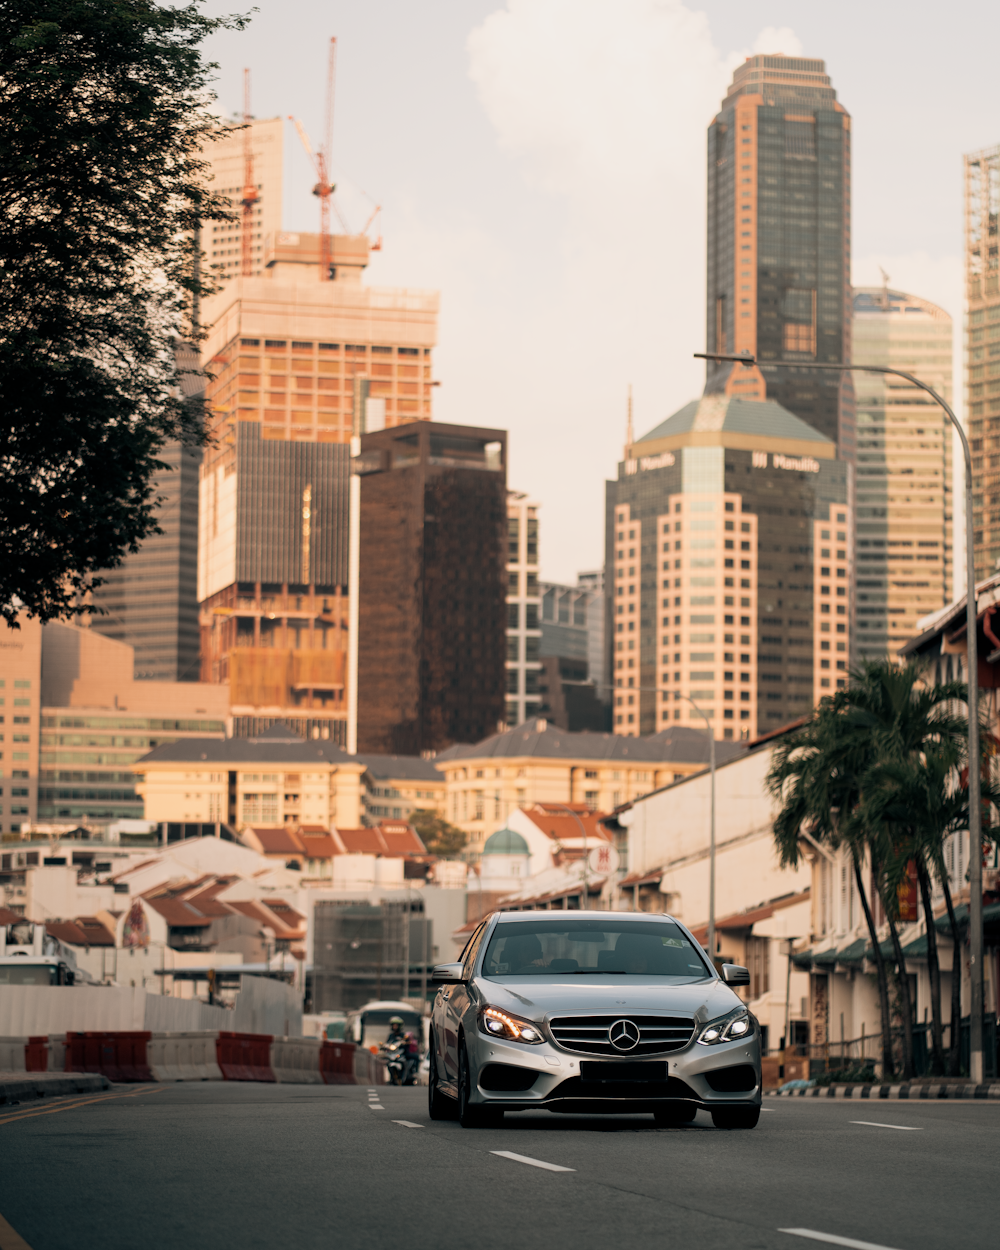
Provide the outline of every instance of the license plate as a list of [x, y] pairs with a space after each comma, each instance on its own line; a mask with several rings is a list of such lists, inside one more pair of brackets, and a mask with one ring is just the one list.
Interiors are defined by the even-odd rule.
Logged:
[[583, 1082], [665, 1082], [668, 1077], [666, 1061], [617, 1062], [581, 1061], [580, 1066], [580, 1075]]

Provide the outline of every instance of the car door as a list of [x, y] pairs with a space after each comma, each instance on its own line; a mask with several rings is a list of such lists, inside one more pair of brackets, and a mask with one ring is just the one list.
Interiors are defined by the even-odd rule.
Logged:
[[445, 1034], [444, 1063], [448, 1081], [456, 1081], [458, 1074], [458, 1038], [462, 1020], [468, 1008], [469, 1003], [468, 984], [483, 939], [489, 927], [489, 922], [485, 921], [475, 932], [462, 955], [463, 969], [463, 982], [449, 986], [445, 1004], [446, 1025]]

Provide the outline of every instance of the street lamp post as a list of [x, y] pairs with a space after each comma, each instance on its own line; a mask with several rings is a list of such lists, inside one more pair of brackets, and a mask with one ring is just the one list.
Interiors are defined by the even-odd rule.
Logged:
[[709, 740], [710, 786], [710, 847], [709, 892], [708, 945], [710, 958], [714, 963], [716, 951], [715, 912], [716, 870], [716, 790], [715, 779], [716, 763], [714, 730], [707, 715], [690, 696], [680, 696], [683, 700], [689, 702], [696, 712], [705, 722]]
[[[833, 364], [794, 361], [788, 364], [797, 369], [865, 372], [897, 376], [929, 394], [943, 410], [958, 433], [962, 444], [965, 467], [966, 561], [969, 791], [970, 893], [969, 921], [970, 931], [970, 1076], [977, 1085], [983, 1081], [983, 931], [982, 906], [982, 835], [979, 755], [977, 629], [977, 607], [973, 545], [972, 471], [970, 447], [965, 432], [950, 406], [932, 387], [905, 371], [873, 365]], [[722, 362], [740, 363], [749, 369], [757, 364], [756, 358], [748, 352], [740, 355], [713, 353], [694, 353], [697, 358]]]

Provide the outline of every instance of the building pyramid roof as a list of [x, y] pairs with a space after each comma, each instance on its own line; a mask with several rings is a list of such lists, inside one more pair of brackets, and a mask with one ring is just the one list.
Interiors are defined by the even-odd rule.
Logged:
[[642, 445], [687, 434], [728, 434], [815, 443], [817, 447], [833, 445], [824, 436], [781, 405], [771, 400], [756, 401], [722, 394], [707, 394], [687, 404], [638, 440], [633, 446], [634, 454], [642, 454]]

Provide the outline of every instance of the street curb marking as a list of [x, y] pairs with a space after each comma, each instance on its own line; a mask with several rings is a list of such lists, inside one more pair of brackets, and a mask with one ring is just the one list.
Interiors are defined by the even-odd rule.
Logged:
[[495, 1155], [542, 1169], [557, 1172], [575, 1172], [575, 1169], [557, 1165], [508, 1151], [499, 1150], [489, 1152]]
[[927, 1101], [954, 1100], [1000, 1100], [1000, 1083], [978, 1084], [942, 1083], [938, 1084], [912, 1084], [900, 1085], [878, 1084], [815, 1086], [801, 1089], [767, 1091], [768, 1097], [807, 1097], [820, 1098]]
[[[0, 1125], [18, 1122], [30, 1118], [36, 1118], [43, 1115], [50, 1115], [84, 1106], [102, 1103], [115, 1099], [139, 1096], [145, 1094], [150, 1095], [165, 1091], [165, 1085], [157, 1088], [141, 1088], [128, 1092], [107, 1094], [94, 1098], [81, 1098], [74, 1101], [37, 1109], [27, 1109], [23, 1112], [13, 1113], [0, 1119]], [[1, 1242], [0, 1250], [5, 1250]]]
[[892, 1250], [892, 1248], [878, 1244], [802, 1228], [785, 1228], [777, 1231], [791, 1235], [848, 1248], [852, 1250]]
[[850, 1121], [850, 1123], [860, 1125], [893, 1129], [901, 1131], [923, 1131], [922, 1126], [914, 1126], [896, 1125], [885, 1123], [861, 1121]]
[[31, 1250], [30, 1246], [4, 1218], [0, 1215], [0, 1250]]

